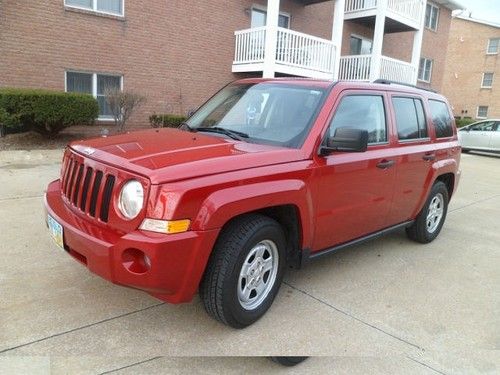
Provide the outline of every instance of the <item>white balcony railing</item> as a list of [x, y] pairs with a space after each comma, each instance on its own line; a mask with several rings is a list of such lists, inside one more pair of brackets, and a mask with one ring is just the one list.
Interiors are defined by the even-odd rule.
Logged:
[[276, 55], [276, 63], [305, 69], [333, 74], [335, 49], [332, 41], [320, 38], [288, 29], [284, 28], [278, 28], [278, 33]]
[[416, 83], [416, 69], [412, 64], [402, 61], [384, 56], [381, 57], [380, 71], [379, 78], [405, 83], [414, 84]]
[[[306, 34], [284, 28], [277, 28], [277, 33], [276, 54], [273, 60], [274, 65], [277, 72], [307, 76], [312, 77], [319, 77], [318, 74], [333, 76], [334, 68], [335, 48], [332, 41]], [[233, 71], [245, 71], [240, 67], [245, 66], [250, 69], [252, 65], [256, 68], [264, 63], [265, 59], [265, 49], [266, 37], [269, 31], [266, 27], [258, 27], [235, 32], [235, 54], [233, 64]]]
[[[420, 24], [420, 22], [423, 10], [423, 4], [422, 0], [387, 0], [387, 10], [416, 24]], [[348, 13], [359, 12], [373, 10], [380, 4], [379, 0], [346, 0], [345, 5], [345, 12]]]
[[343, 80], [368, 81], [378, 79], [384, 79], [402, 83], [415, 84], [416, 82], [416, 70], [414, 66], [409, 63], [384, 56], [381, 57], [380, 64], [380, 69], [378, 72], [374, 72], [374, 57], [371, 55], [356, 55], [352, 56], [342, 56], [340, 62], [339, 79]]

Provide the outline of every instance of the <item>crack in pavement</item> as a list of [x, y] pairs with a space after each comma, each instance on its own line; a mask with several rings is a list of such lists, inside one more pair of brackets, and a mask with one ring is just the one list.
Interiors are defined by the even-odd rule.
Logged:
[[407, 356], [407, 358], [414, 362], [427, 368], [437, 373], [442, 375], [446, 375], [446, 374], [428, 365], [413, 358], [409, 356]]
[[364, 321], [348, 312], [336, 307], [329, 303], [311, 294], [292, 285], [285, 281], [282, 283], [293, 289], [321, 303], [336, 311], [357, 321], [384, 334], [389, 336], [404, 343], [413, 347], [421, 351], [425, 351], [425, 349], [416, 344], [413, 343], [403, 338], [399, 337], [376, 326], [370, 323]]
[[65, 331], [61, 332], [42, 338], [26, 343], [18, 345], [8, 348], [0, 350], [0, 354], [3, 354], [7, 352], [27, 346], [37, 343], [45, 341], [55, 337], [61, 336], [66, 334], [74, 332], [91, 327], [96, 325], [114, 320], [120, 318], [128, 316], [160, 306], [165, 304], [165, 302], [161, 302], [141, 309], [122, 314], [95, 322], [78, 327]]
[[6, 202], [12, 200], [19, 200], [30, 199], [41, 198], [45, 196], [43, 195], [35, 195], [31, 196], [17, 196], [5, 198], [0, 198], [0, 203]]
[[133, 367], [146, 363], [159, 359], [164, 358], [160, 356], [156, 356], [158, 357], [154, 357], [141, 361], [125, 366], [118, 368], [99, 373], [99, 375], [103, 375], [112, 373], [120, 371], [124, 369], [130, 368]]
[[454, 212], [468, 207], [494, 199], [500, 197], [500, 194], [498, 194], [493, 196], [479, 200], [468, 204], [460, 207], [458, 207], [448, 211], [448, 213]]

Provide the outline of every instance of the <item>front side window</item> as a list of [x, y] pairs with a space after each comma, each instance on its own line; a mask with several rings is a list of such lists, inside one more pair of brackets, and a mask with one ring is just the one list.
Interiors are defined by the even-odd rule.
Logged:
[[99, 119], [108, 119], [112, 118], [112, 113], [107, 102], [105, 93], [109, 89], [116, 89], [121, 90], [121, 76], [76, 72], [66, 72], [66, 92], [71, 92], [86, 93], [92, 95], [97, 99], [99, 106]]
[[427, 127], [422, 102], [420, 99], [400, 97], [394, 97], [392, 100], [395, 114], [399, 140], [410, 140], [422, 138], [427, 138]]
[[368, 131], [368, 143], [371, 144], [383, 143], [387, 142], [386, 118], [385, 113], [383, 97], [378, 95], [352, 95], [343, 97], [336, 111], [329, 128], [329, 136], [332, 137], [335, 135], [336, 129], [344, 127], [354, 128]]
[[500, 42], [500, 38], [493, 38], [489, 39], [487, 50], [487, 54], [497, 54], [499, 49]]
[[482, 85], [480, 86], [483, 88], [491, 88], [493, 83], [493, 79], [494, 73], [483, 73]]
[[493, 121], [485, 121], [471, 126], [469, 130], [472, 131], [493, 131], [495, 127], [495, 122]]
[[431, 81], [432, 69], [433, 61], [430, 59], [425, 58], [421, 58], [420, 61], [419, 67], [418, 78], [421, 82], [422, 81], [429, 83]]
[[428, 3], [426, 7], [425, 23], [425, 27], [434, 31], [437, 31], [439, 13], [439, 9], [437, 6]]
[[478, 106], [477, 114], [477, 118], [487, 118], [488, 116], [488, 106]]
[[310, 128], [320, 110], [326, 94], [326, 89], [321, 87], [267, 82], [262, 83], [234, 84], [227, 86], [206, 103], [192, 116], [186, 122], [190, 129], [194, 131], [210, 133], [215, 136], [229, 136], [233, 135], [249, 142], [275, 145], [284, 147], [299, 148], [309, 133]]
[[75, 7], [87, 9], [99, 12], [109, 13], [119, 15], [123, 15], [123, 0], [65, 0], [65, 5]]
[[429, 105], [433, 123], [435, 128], [436, 136], [438, 138], [444, 138], [453, 136], [453, 132], [452, 119], [449, 112], [447, 104], [444, 102], [436, 100], [429, 100]]

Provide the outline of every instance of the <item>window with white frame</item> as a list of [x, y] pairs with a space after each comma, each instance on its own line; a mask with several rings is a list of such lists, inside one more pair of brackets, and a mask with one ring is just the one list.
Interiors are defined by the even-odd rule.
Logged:
[[420, 61], [419, 67], [418, 80], [430, 83], [431, 79], [432, 73], [433, 60], [425, 58], [421, 58]]
[[[251, 10], [251, 27], [253, 28], [266, 26], [267, 18], [267, 10], [264, 8], [254, 6]], [[278, 20], [278, 27], [286, 28], [290, 28], [290, 14], [280, 12]]]
[[91, 94], [96, 98], [99, 104], [99, 119], [103, 120], [112, 119], [112, 113], [108, 103], [107, 102], [105, 93], [107, 89], [122, 89], [122, 76], [115, 75], [68, 71], [66, 73], [66, 92], [74, 92]]
[[106, 13], [123, 16], [124, 14], [124, 0], [65, 0], [65, 5], [71, 7], [83, 9], [92, 10], [98, 12]]
[[476, 117], [480, 119], [483, 118], [487, 118], [488, 114], [488, 106], [478, 106], [477, 112], [477, 116]]
[[432, 4], [428, 3], [426, 7], [425, 22], [425, 27], [434, 31], [436, 31], [438, 26], [439, 11], [439, 7], [436, 6]]
[[487, 73], [483, 73], [482, 83], [481, 87], [484, 88], [491, 88], [493, 83], [493, 79], [494, 73], [488, 72]]
[[488, 40], [487, 54], [498, 54], [499, 47], [500, 43], [500, 38], [492, 38]]

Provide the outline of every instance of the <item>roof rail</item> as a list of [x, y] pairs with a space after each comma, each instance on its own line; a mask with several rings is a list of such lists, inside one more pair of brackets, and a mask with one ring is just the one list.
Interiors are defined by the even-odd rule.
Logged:
[[400, 82], [384, 79], [378, 79], [374, 81], [373, 82], [373, 83], [384, 84], [392, 84], [405, 86], [417, 89], [435, 93], [439, 93], [436, 90], [428, 88], [419, 87], [415, 85]]

